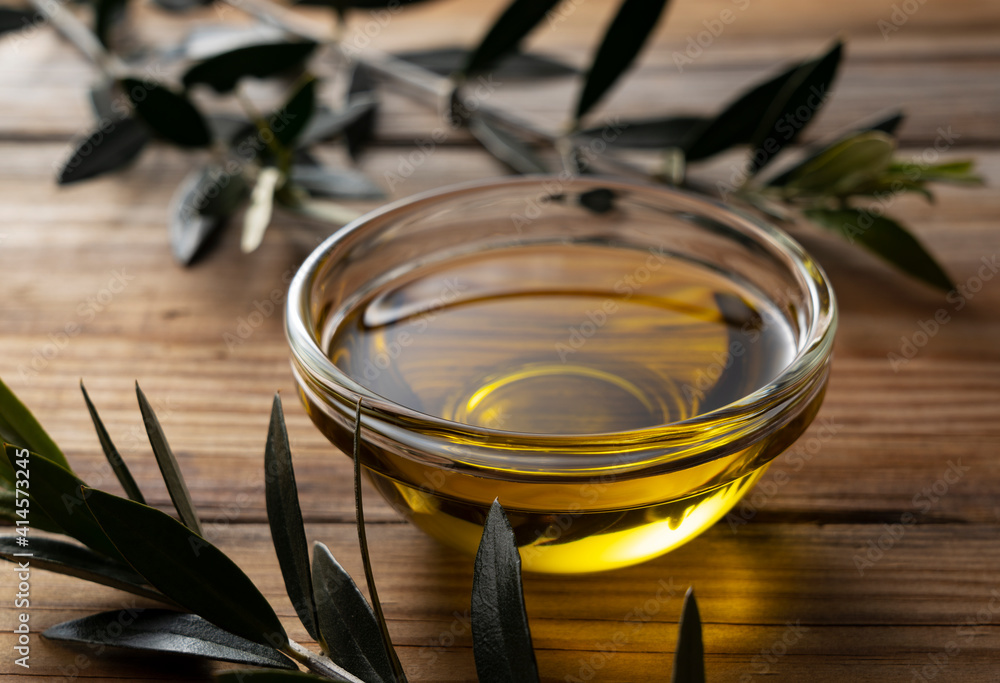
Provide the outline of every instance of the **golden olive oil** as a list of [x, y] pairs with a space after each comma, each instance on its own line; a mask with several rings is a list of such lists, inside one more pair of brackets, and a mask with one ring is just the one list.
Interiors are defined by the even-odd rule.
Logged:
[[[345, 373], [378, 395], [426, 415], [500, 432], [580, 436], [645, 430], [695, 417], [738, 400], [775, 379], [796, 353], [796, 337], [788, 321], [769, 300], [714, 269], [661, 251], [603, 244], [555, 243], [497, 249], [462, 255], [376, 283], [347, 309], [331, 317], [323, 340], [330, 358]], [[756, 481], [764, 467], [736, 479], [725, 476], [732, 459], [639, 479], [606, 474], [583, 479], [552, 480], [514, 476], [504, 480], [459, 468], [436, 468], [368, 445], [372, 481], [395, 507], [435, 538], [474, 553], [488, 506], [495, 496], [504, 504], [515, 530], [526, 570], [584, 572], [630, 564], [678, 546], [718, 520]], [[772, 436], [783, 443], [794, 439], [803, 426], [797, 423]]]

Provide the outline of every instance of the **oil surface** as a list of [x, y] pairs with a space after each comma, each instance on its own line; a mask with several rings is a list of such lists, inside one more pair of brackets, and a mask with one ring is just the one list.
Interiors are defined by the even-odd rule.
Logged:
[[655, 252], [576, 245], [551, 245], [492, 251], [456, 259], [375, 290], [341, 319], [327, 349], [336, 365], [373, 392], [419, 412], [465, 424], [507, 431], [546, 434], [583, 434], [637, 430], [688, 418], [723, 406], [764, 385], [780, 373], [796, 351], [790, 327], [764, 302], [708, 269]]
[[[502, 431], [570, 435], [638, 430], [693, 417], [736, 401], [775, 378], [795, 355], [795, 337], [787, 321], [766, 300], [711, 269], [658, 252], [604, 245], [556, 244], [480, 252], [419, 270], [375, 288], [349, 310], [331, 319], [324, 342], [334, 363], [373, 392], [427, 415]], [[722, 517], [756, 481], [767, 466], [733, 480], [723, 472], [743, 455], [736, 453], [709, 475], [675, 471], [640, 481], [602, 478], [596, 486], [577, 480], [554, 484], [513, 481], [402, 462], [401, 456], [376, 449], [381, 466], [368, 475], [386, 499], [423, 530], [447, 544], [474, 555], [489, 505], [498, 496], [511, 518], [526, 570], [565, 573], [594, 571], [628, 565], [660, 554], [689, 540]], [[772, 435], [769, 439], [794, 439], [804, 426], [791, 426]], [[718, 474], [721, 485], [688, 489]], [[567, 495], [576, 501], [553, 510], [550, 500], [567, 500]]]

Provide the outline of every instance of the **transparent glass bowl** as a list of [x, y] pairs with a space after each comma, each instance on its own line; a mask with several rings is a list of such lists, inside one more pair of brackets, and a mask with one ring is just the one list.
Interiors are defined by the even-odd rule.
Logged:
[[[421, 529], [448, 545], [474, 555], [489, 505], [498, 496], [512, 521], [526, 571], [564, 573], [596, 571], [639, 563], [688, 541], [720, 519], [759, 479], [772, 459], [794, 442], [816, 416], [825, 390], [836, 319], [834, 296], [823, 272], [798, 244], [776, 228], [702, 198], [660, 187], [602, 179], [539, 176], [475, 183], [441, 190], [388, 205], [338, 230], [305, 261], [291, 284], [285, 319], [293, 370], [305, 406], [314, 423], [343, 453], [351, 454], [356, 404], [362, 402], [362, 458], [367, 476], [388, 502]], [[378, 357], [333, 362], [331, 345], [353, 312], [374, 296], [453, 263], [465, 263], [473, 286], [456, 288], [448, 304], [472, 301], [483, 287], [501, 287], [531, 303], [532, 292], [553, 286], [579, 292], [595, 284], [604, 252], [609, 262], [635, 254], [645, 258], [629, 275], [641, 280], [652, 253], [660, 256], [653, 279], [691, 272], [723, 282], [765, 303], [771, 323], [788, 331], [776, 373], [715, 405], [668, 401], [636, 428], [604, 431], [597, 411], [579, 434], [526, 429], [565, 409], [558, 400], [548, 400], [549, 409], [523, 411], [514, 427], [469, 417], [475, 398], [462, 403], [466, 410], [447, 413], [387, 395], [370, 376], [393, 367], [408, 349], [386, 347]], [[642, 405], [643, 374], [634, 386], [612, 378], [607, 392], [591, 392], [615, 408], [634, 395]], [[490, 275], [477, 275], [476, 259], [502, 255], [507, 265]], [[529, 364], [540, 392], [565, 380]], [[440, 377], [447, 379], [458, 351], [441, 342]], [[736, 347], [723, 340], [717, 373], [721, 373]], [[687, 386], [671, 389], [670, 396], [705, 396]], [[676, 353], [669, 333], [663, 340], [663, 354]], [[610, 302], [624, 293], [604, 284]], [[428, 316], [425, 327], [439, 324], [439, 318]], [[620, 383], [625, 399], [613, 397]], [[420, 310], [443, 306], [439, 299]], [[611, 324], [599, 333], [613, 335]]]

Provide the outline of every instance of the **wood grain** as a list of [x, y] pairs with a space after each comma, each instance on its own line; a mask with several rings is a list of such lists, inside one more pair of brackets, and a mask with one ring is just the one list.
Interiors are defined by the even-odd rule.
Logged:
[[[776, 0], [676, 0], [650, 51], [594, 118], [712, 111], [739, 87], [784, 61], [816, 52], [839, 31], [849, 37], [849, 54], [834, 97], [810, 135], [821, 136], [887, 106], [907, 109], [902, 153], [920, 157], [934, 146], [940, 126], [959, 134], [943, 158], [976, 157], [987, 189], [941, 188], [936, 204], [901, 197], [888, 208], [931, 248], [962, 290], [951, 298], [908, 281], [861, 251], [805, 225], [793, 230], [834, 281], [841, 313], [829, 391], [818, 420], [733, 513], [706, 534], [663, 558], [614, 573], [567, 578], [526, 576], [527, 603], [543, 680], [664, 681], [671, 664], [682, 591], [694, 584], [702, 611], [709, 681], [995, 681], [1000, 627], [1000, 280], [988, 267], [999, 254], [1000, 127], [1000, 5], [984, 0], [924, 4], [886, 39], [877, 22], [891, 18], [895, 0], [853, 0], [815, 5]], [[283, 215], [258, 252], [243, 257], [233, 230], [203, 263], [184, 271], [171, 262], [163, 220], [172, 190], [198, 158], [155, 145], [128, 171], [79, 186], [57, 188], [51, 180], [74, 139], [90, 127], [85, 88], [94, 71], [45, 29], [25, 40], [0, 41], [0, 282], [6, 298], [0, 313], [0, 374], [36, 412], [88, 483], [116, 490], [78, 391], [81, 378], [152, 505], [169, 504], [137, 413], [132, 384], [137, 378], [159, 414], [212, 540], [234, 555], [276, 607], [293, 637], [309, 642], [284, 596], [264, 514], [262, 464], [271, 395], [282, 391], [309, 538], [327, 542], [349, 571], [360, 576], [348, 461], [316, 432], [296, 400], [278, 307], [284, 298], [283, 276], [293, 271], [325, 232]], [[376, 578], [404, 666], [413, 681], [474, 681], [468, 621], [472, 561], [441, 547], [405, 523], [373, 493], [366, 498]], [[73, 648], [46, 642], [36, 632], [61, 621], [132, 603], [125, 594], [39, 571], [32, 576], [32, 667], [27, 672], [13, 665], [13, 575], [0, 573], [0, 680], [202, 681], [221, 668], [195, 661]], [[420, 5], [398, 15], [372, 41], [385, 50], [472, 41], [504, 3], [448, 1]], [[439, 122], [435, 114], [393, 95], [379, 120], [381, 143], [362, 161], [362, 169], [382, 183]], [[396, 197], [503, 171], [456, 132], [391, 194]], [[533, 45], [581, 66], [613, 3], [591, 0], [531, 39]], [[495, 101], [555, 129], [577, 87], [566, 81], [534, 86], [507, 84]], [[748, 6], [690, 66], [678, 70], [674, 54], [723, 10]], [[145, 38], [161, 46], [186, 34], [191, 21], [142, 6], [135, 20]], [[893, 361], [941, 309], [949, 319], [903, 363]], [[707, 179], [726, 178], [733, 160], [723, 156], [698, 170]], [[238, 13], [208, 9], [197, 16], [202, 23], [240, 21]], [[255, 310], [267, 312], [239, 344], [230, 341]], [[331, 145], [321, 155], [343, 163], [343, 151]], [[329, 23], [328, 15], [305, 9], [312, 20]]]

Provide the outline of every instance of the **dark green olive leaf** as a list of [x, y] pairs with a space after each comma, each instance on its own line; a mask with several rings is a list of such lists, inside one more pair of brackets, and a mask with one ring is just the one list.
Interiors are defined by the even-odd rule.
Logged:
[[546, 173], [549, 169], [528, 145], [511, 134], [478, 116], [472, 116], [468, 122], [468, 127], [471, 134], [487, 151], [513, 171], [520, 174]]
[[673, 668], [672, 683], [705, 683], [704, 654], [702, 639], [702, 630], [699, 612], [695, 598], [693, 588], [689, 588], [685, 596], [679, 626], [678, 638]]
[[836, 144], [862, 133], [875, 131], [884, 133], [890, 136], [894, 135], [895, 131], [905, 118], [901, 112], [895, 111], [887, 115], [882, 113], [867, 123], [862, 123], [854, 127], [849, 132], [837, 134], [826, 141], [819, 142], [806, 146], [801, 155], [801, 160], [786, 169], [766, 182], [767, 186], [779, 187], [784, 185], [796, 169], [814, 160]]
[[682, 146], [693, 131], [706, 124], [708, 118], [697, 116], [677, 116], [661, 118], [640, 120], [615, 120], [601, 126], [586, 129], [576, 133], [578, 137], [592, 140], [601, 139], [609, 146], [614, 147], [636, 149], [663, 149]]
[[334, 661], [363, 680], [372, 683], [391, 683], [395, 680], [393, 667], [383, 639], [378, 620], [368, 602], [348, 573], [343, 568], [324, 544], [315, 542], [313, 556], [313, 579], [318, 611], [319, 628], [325, 645], [324, 649]]
[[736, 145], [750, 143], [759, 126], [782, 91], [803, 69], [811, 69], [835, 50], [839, 53], [839, 43], [821, 58], [798, 63], [765, 81], [754, 86], [740, 95], [723, 109], [718, 115], [693, 131], [682, 147], [689, 162], [707, 158]]
[[750, 175], [754, 174], [768, 164], [786, 146], [794, 142], [819, 111], [826, 101], [829, 89], [837, 73], [843, 50], [843, 43], [838, 40], [829, 51], [819, 58], [805, 64], [794, 73], [779, 91], [761, 119], [751, 140]]
[[95, 177], [108, 172], [120, 169], [129, 163], [143, 150], [151, 138], [147, 128], [134, 118], [129, 117], [115, 122], [105, 121], [83, 141], [63, 167], [58, 177], [58, 184], [64, 185]]
[[464, 76], [474, 75], [491, 67], [502, 57], [516, 49], [520, 43], [546, 16], [562, 0], [513, 0], [497, 19], [475, 49], [470, 52], [459, 72]]
[[[5, 482], [0, 486], [0, 518], [13, 523], [20, 521], [30, 521], [31, 528], [58, 533], [65, 533], [57, 523], [53, 520], [38, 506], [27, 512], [22, 508], [17, 507], [18, 498], [12, 484]], [[10, 464], [6, 458], [2, 458], [4, 465], [10, 470]]]
[[608, 28], [585, 77], [584, 84], [575, 109], [574, 118], [578, 121], [601, 99], [633, 61], [656, 26], [661, 15], [669, 0], [623, 0], [615, 17]]
[[[27, 458], [30, 474], [32, 506], [29, 519], [33, 519], [38, 511], [35, 504], [66, 534], [83, 543], [93, 550], [115, 559], [121, 557], [88, 510], [80, 487], [85, 484], [71, 472], [60, 465], [35, 452], [31, 451]], [[17, 461], [24, 459], [25, 451], [8, 444], [5, 448], [8, 463], [14, 466]]]
[[270, 118], [269, 125], [279, 143], [287, 148], [291, 148], [306, 128], [315, 110], [316, 104], [316, 78], [309, 76], [289, 99], [283, 107]]
[[265, 482], [265, 495], [267, 514], [273, 542], [288, 595], [300, 620], [313, 640], [319, 640], [319, 636], [308, 549], [284, 417], [279, 394], [275, 394], [272, 409], [264, 456], [266, 477]]
[[362, 173], [348, 169], [339, 169], [320, 166], [294, 165], [291, 170], [291, 181], [308, 192], [311, 196], [318, 197], [365, 200], [372, 199], [382, 199], [386, 196], [382, 189]]
[[377, 102], [373, 97], [360, 94], [351, 99], [346, 107], [339, 111], [334, 111], [322, 105], [318, 106], [313, 116], [298, 140], [299, 146], [305, 147], [331, 139], [343, 133], [347, 127], [368, 115], [376, 108]]
[[913, 235], [897, 222], [885, 216], [876, 214], [866, 209], [849, 208], [845, 209], [811, 209], [804, 212], [806, 217], [821, 226], [843, 236], [852, 244], [856, 242], [911, 276], [942, 290], [949, 292], [954, 286], [948, 275]]
[[578, 204], [592, 212], [598, 214], [604, 214], [614, 209], [617, 196], [616, 192], [607, 188], [598, 188], [581, 193], [578, 198]]
[[234, 89], [241, 78], [248, 77], [265, 78], [279, 74], [301, 66], [317, 47], [317, 43], [310, 41], [268, 43], [238, 48], [209, 58], [190, 68], [182, 78], [185, 88], [199, 83], [208, 85], [221, 94], [229, 93]]
[[169, 207], [169, 232], [172, 250], [176, 260], [183, 265], [189, 265], [209, 250], [219, 232], [247, 195], [247, 185], [243, 173], [230, 174], [221, 167], [213, 165], [194, 170], [186, 176], [175, 192]]
[[264, 597], [242, 570], [218, 548], [170, 516], [156, 509], [94, 489], [86, 489], [88, 506], [104, 531], [129, 563], [148, 583], [178, 604], [225, 630], [255, 642], [279, 648], [287, 644], [287, 637], [279, 619]]
[[327, 683], [332, 680], [338, 683], [352, 683], [349, 679], [333, 677], [322, 677], [304, 672], [282, 672], [249, 670], [247, 671], [235, 671], [216, 674], [215, 679], [218, 683], [303, 683], [307, 681], [319, 681]]
[[146, 432], [172, 502], [182, 521], [190, 530], [199, 535], [203, 535], [202, 527], [179, 466], [152, 407], [136, 381], [136, 393]]
[[80, 386], [100, 443], [108, 461], [127, 496], [138, 503], [145, 503], [145, 499], [127, 466], [114, 445], [87, 392], [81, 379]]
[[112, 610], [61, 623], [47, 629], [42, 634], [49, 640], [105, 645], [143, 651], [189, 655], [233, 663], [277, 669], [295, 670], [296, 666], [291, 660], [272, 647], [248, 640], [221, 629], [198, 616], [165, 609], [130, 608], [123, 610]]
[[364, 519], [363, 495], [361, 483], [361, 427], [362, 409], [360, 399], [356, 409], [353, 448], [352, 454], [354, 463], [354, 488], [356, 507], [356, 520], [361, 556], [372, 607], [380, 630], [382, 643], [391, 663], [397, 683], [405, 683], [407, 679], [389, 636], [387, 625], [378, 595], [371, 566]]
[[488, 514], [475, 562], [471, 615], [476, 669], [481, 683], [507, 683], [514, 681], [528, 683], [539, 680], [529, 625], [524, 602], [521, 578], [521, 560], [516, 546], [514, 533], [499, 501], [495, 499]]
[[94, 12], [94, 33], [105, 47], [109, 47], [112, 29], [124, 18], [128, 0], [93, 0]]
[[881, 131], [869, 131], [849, 137], [833, 145], [822, 153], [790, 170], [784, 186], [786, 195], [822, 195], [840, 197], [849, 195], [856, 188], [864, 183], [878, 178], [889, 166], [896, 148], [895, 139]]
[[118, 589], [155, 600], [166, 601], [165, 597], [146, 583], [144, 579], [125, 563], [111, 559], [78, 545], [56, 539], [38, 536], [32, 537], [28, 549], [17, 545], [15, 536], [1, 536], [0, 541], [0, 558], [17, 563], [15, 553], [24, 553], [27, 549], [32, 555], [30, 561], [32, 569], [43, 569]]
[[[573, 75], [580, 73], [577, 69], [553, 58], [542, 54], [515, 51], [504, 56], [490, 69], [491, 76], [502, 82], [520, 82]], [[426, 50], [410, 51], [394, 54], [398, 58], [441, 76], [448, 76], [459, 70], [467, 60], [469, 51], [461, 47], [446, 47]]]
[[[0, 379], [0, 441], [25, 448], [32, 451], [44, 454], [49, 460], [68, 470], [70, 466], [63, 453], [36, 419], [28, 408], [24, 405], [4, 382]], [[4, 457], [0, 466], [0, 478], [6, 481], [13, 481], [12, 471]]]
[[161, 8], [171, 12], [179, 13], [200, 7], [203, 7], [212, 4], [215, 0], [153, 0], [154, 3]]
[[358, 159], [367, 145], [374, 139], [378, 115], [378, 102], [376, 94], [376, 81], [369, 68], [360, 62], [355, 67], [351, 75], [347, 93], [347, 107], [358, 101], [364, 102], [369, 101], [374, 104], [353, 121], [345, 126], [343, 132], [349, 155], [354, 160]]
[[122, 80], [121, 85], [132, 104], [137, 115], [159, 136], [182, 147], [207, 147], [213, 142], [210, 128], [201, 113], [185, 95], [174, 91], [161, 84], [145, 82], [130, 78]]
[[6, 7], [0, 7], [0, 35], [10, 32], [23, 30], [27, 28], [43, 22], [44, 18], [40, 13], [33, 11], [22, 10]]

